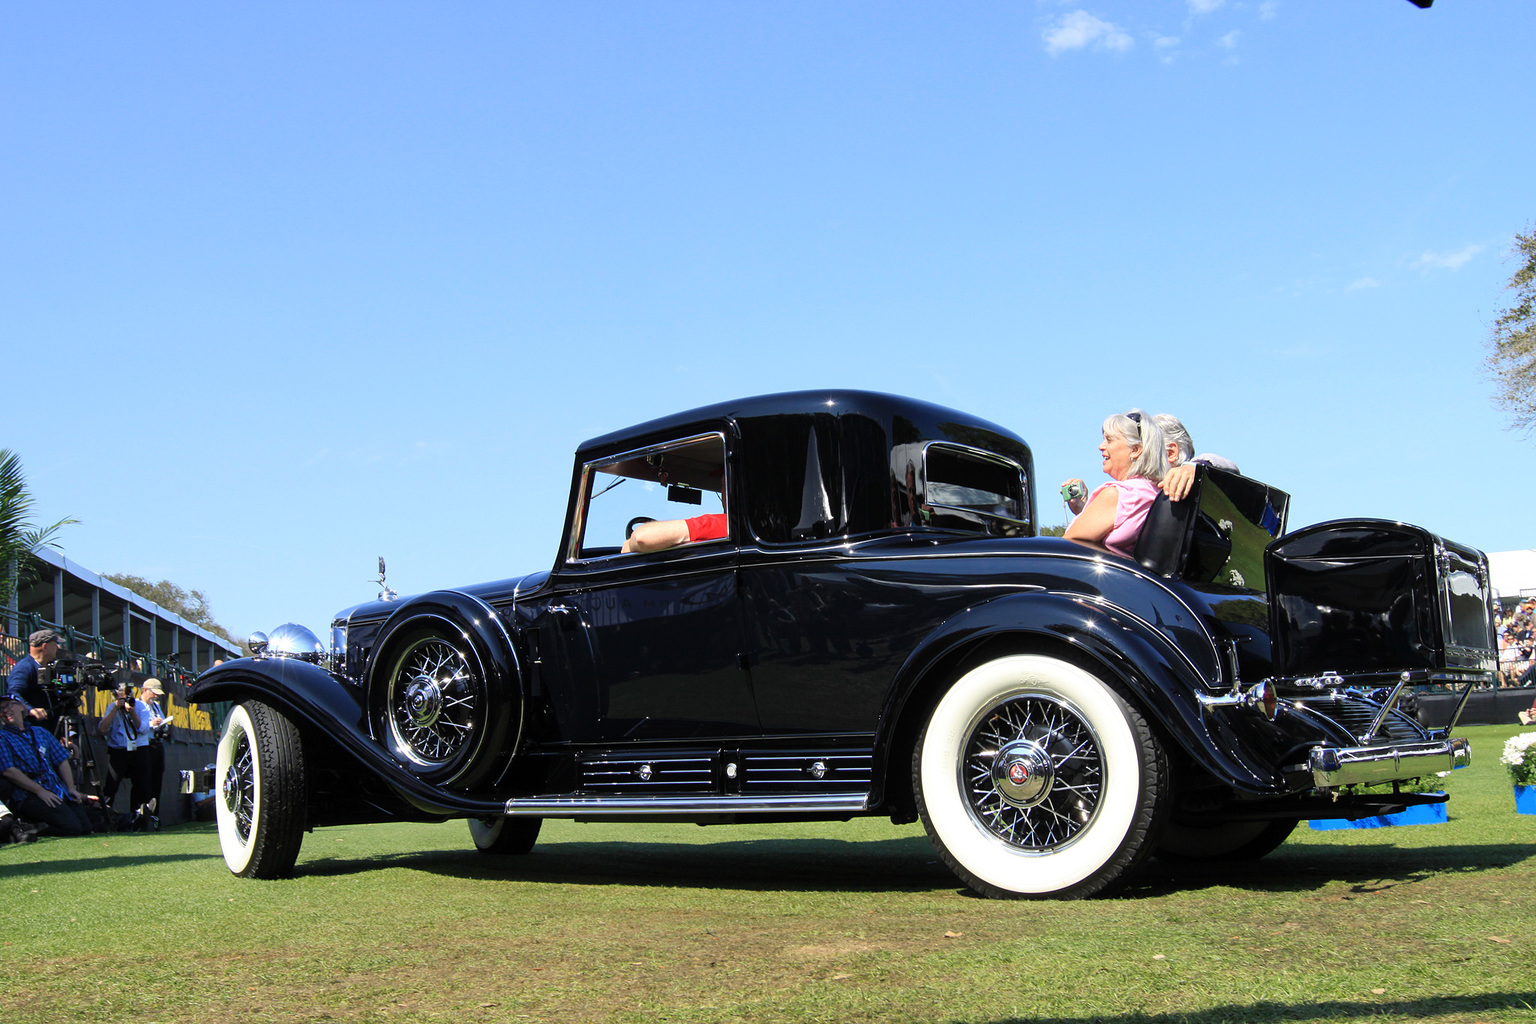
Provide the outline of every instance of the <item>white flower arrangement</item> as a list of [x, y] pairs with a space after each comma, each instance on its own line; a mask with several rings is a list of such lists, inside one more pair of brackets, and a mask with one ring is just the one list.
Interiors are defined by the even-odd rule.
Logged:
[[1536, 732], [1525, 732], [1512, 737], [1504, 744], [1501, 761], [1507, 768], [1515, 785], [1529, 786], [1536, 785]]

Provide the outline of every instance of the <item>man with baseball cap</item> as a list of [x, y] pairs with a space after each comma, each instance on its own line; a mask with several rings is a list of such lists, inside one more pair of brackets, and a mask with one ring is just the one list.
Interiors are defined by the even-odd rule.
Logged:
[[60, 638], [56, 631], [49, 629], [41, 629], [31, 633], [28, 638], [29, 654], [18, 660], [9, 673], [5, 691], [7, 695], [21, 702], [24, 706], [29, 717], [39, 723], [51, 719], [53, 710], [50, 698], [39, 682], [39, 667], [54, 661], [58, 657]]
[[9, 693], [0, 695], [0, 796], [16, 815], [23, 820], [47, 824], [53, 834], [64, 836], [84, 835], [94, 831], [84, 807], [84, 798], [76, 788], [67, 751], [48, 731], [32, 724], [25, 702]]

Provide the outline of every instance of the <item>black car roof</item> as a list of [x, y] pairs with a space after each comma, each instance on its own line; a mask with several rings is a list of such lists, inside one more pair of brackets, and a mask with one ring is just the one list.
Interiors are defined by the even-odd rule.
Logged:
[[878, 392], [843, 389], [828, 389], [778, 393], [731, 400], [666, 416], [589, 439], [577, 450], [585, 457], [609, 450], [620, 450], [651, 440], [654, 435], [676, 435], [691, 428], [764, 417], [807, 415], [862, 415], [886, 423], [900, 420], [912, 423], [922, 437], [947, 437], [970, 430], [986, 431], [1011, 440], [1027, 451], [1027, 443], [1016, 433], [982, 418], [950, 408], [910, 398]]

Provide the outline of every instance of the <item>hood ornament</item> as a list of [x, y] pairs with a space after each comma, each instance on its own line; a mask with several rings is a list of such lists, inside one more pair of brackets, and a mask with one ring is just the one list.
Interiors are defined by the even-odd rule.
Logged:
[[384, 556], [378, 556], [378, 577], [372, 581], [380, 587], [380, 592], [377, 600], [386, 601], [393, 601], [398, 599], [398, 593], [386, 585], [386, 568]]

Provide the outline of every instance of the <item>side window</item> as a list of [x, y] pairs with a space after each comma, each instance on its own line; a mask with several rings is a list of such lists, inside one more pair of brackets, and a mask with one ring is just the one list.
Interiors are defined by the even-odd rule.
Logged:
[[648, 520], [667, 522], [694, 520], [691, 526], [679, 528], [700, 538], [695, 544], [727, 537], [725, 514], [725, 447], [723, 434], [708, 434], [659, 445], [588, 464], [584, 467], [581, 518], [574, 535], [572, 558], [585, 559], [618, 555], [633, 522]]
[[1033, 534], [1023, 469], [1016, 463], [987, 452], [952, 445], [935, 443], [926, 445], [924, 453], [924, 477], [921, 509], [923, 520], [932, 525], [1002, 536], [1023, 536]]

